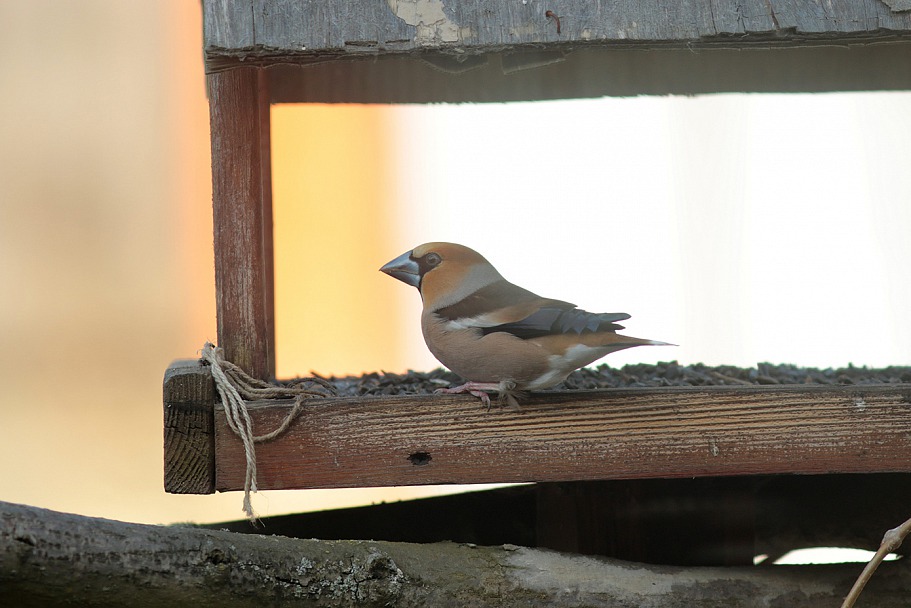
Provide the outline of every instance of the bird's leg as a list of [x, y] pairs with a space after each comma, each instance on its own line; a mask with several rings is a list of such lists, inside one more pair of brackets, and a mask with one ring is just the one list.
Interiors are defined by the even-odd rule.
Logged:
[[443, 388], [433, 391], [436, 393], [450, 394], [469, 393], [474, 396], [479, 398], [483, 404], [489, 408], [491, 404], [490, 397], [486, 391], [500, 391], [500, 383], [489, 383], [467, 382], [457, 387], [449, 388]]
[[507, 380], [496, 383], [465, 382], [465, 384], [451, 388], [445, 388], [437, 389], [435, 393], [453, 394], [464, 393], [468, 393], [480, 399], [482, 403], [489, 410], [491, 406], [491, 402], [490, 397], [487, 391], [497, 391], [498, 395], [498, 401], [501, 403], [505, 402], [515, 409], [520, 409], [516, 397], [524, 394], [520, 391], [516, 391], [514, 382]]

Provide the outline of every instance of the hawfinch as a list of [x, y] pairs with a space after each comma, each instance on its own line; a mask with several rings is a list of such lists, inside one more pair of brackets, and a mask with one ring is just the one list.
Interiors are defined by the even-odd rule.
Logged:
[[421, 323], [424, 340], [432, 354], [447, 368], [467, 380], [466, 384], [437, 392], [473, 394], [489, 407], [490, 399], [486, 391], [496, 391], [514, 405], [514, 391], [542, 389], [559, 384], [573, 371], [616, 351], [640, 345], [668, 345], [667, 343], [619, 335], [616, 331], [624, 328], [615, 322], [630, 318], [626, 313], [589, 313], [565, 301], [541, 297], [504, 279], [484, 257], [470, 248], [453, 243], [435, 242], [421, 245], [384, 265], [381, 271], [419, 289], [423, 302]]

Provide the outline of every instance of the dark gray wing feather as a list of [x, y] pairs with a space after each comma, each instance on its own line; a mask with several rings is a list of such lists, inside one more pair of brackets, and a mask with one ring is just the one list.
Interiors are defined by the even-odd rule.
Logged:
[[528, 339], [548, 335], [574, 333], [580, 335], [587, 332], [617, 331], [624, 327], [614, 322], [631, 318], [627, 313], [592, 313], [576, 308], [543, 307], [520, 321], [485, 328], [481, 330], [485, 334], [497, 332], [506, 332], [523, 339]]

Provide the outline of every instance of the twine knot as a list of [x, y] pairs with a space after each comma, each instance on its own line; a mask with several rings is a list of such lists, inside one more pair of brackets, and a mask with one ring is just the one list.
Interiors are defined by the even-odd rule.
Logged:
[[[202, 358], [210, 367], [215, 385], [225, 409], [226, 419], [230, 428], [242, 441], [246, 460], [246, 471], [244, 489], [243, 510], [249, 520], [255, 524], [258, 520], [251, 503], [251, 493], [257, 491], [257, 470], [255, 444], [275, 439], [287, 430], [301, 410], [304, 399], [308, 397], [325, 397], [335, 393], [334, 387], [328, 382], [319, 378], [307, 378], [287, 386], [277, 386], [250, 376], [235, 364], [225, 359], [223, 349], [207, 342], [200, 352]], [[246, 401], [270, 399], [294, 398], [293, 407], [279, 426], [271, 432], [255, 436]], [[302, 385], [320, 385], [322, 391]]]

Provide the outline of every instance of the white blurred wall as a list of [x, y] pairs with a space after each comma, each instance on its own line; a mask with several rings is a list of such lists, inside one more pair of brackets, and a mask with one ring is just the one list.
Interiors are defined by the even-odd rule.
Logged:
[[[911, 93], [859, 93], [807, 95], [732, 95], [588, 100], [499, 105], [408, 107], [400, 109], [400, 182], [406, 209], [400, 229], [403, 249], [430, 240], [460, 241], [484, 253], [507, 278], [545, 296], [566, 299], [590, 310], [630, 312], [627, 333], [681, 345], [627, 350], [602, 360], [613, 365], [664, 360], [749, 366], [764, 362], [819, 366], [911, 364], [911, 170]], [[431, 366], [415, 323], [409, 329], [416, 358]], [[405, 315], [416, 318], [419, 301]]]

